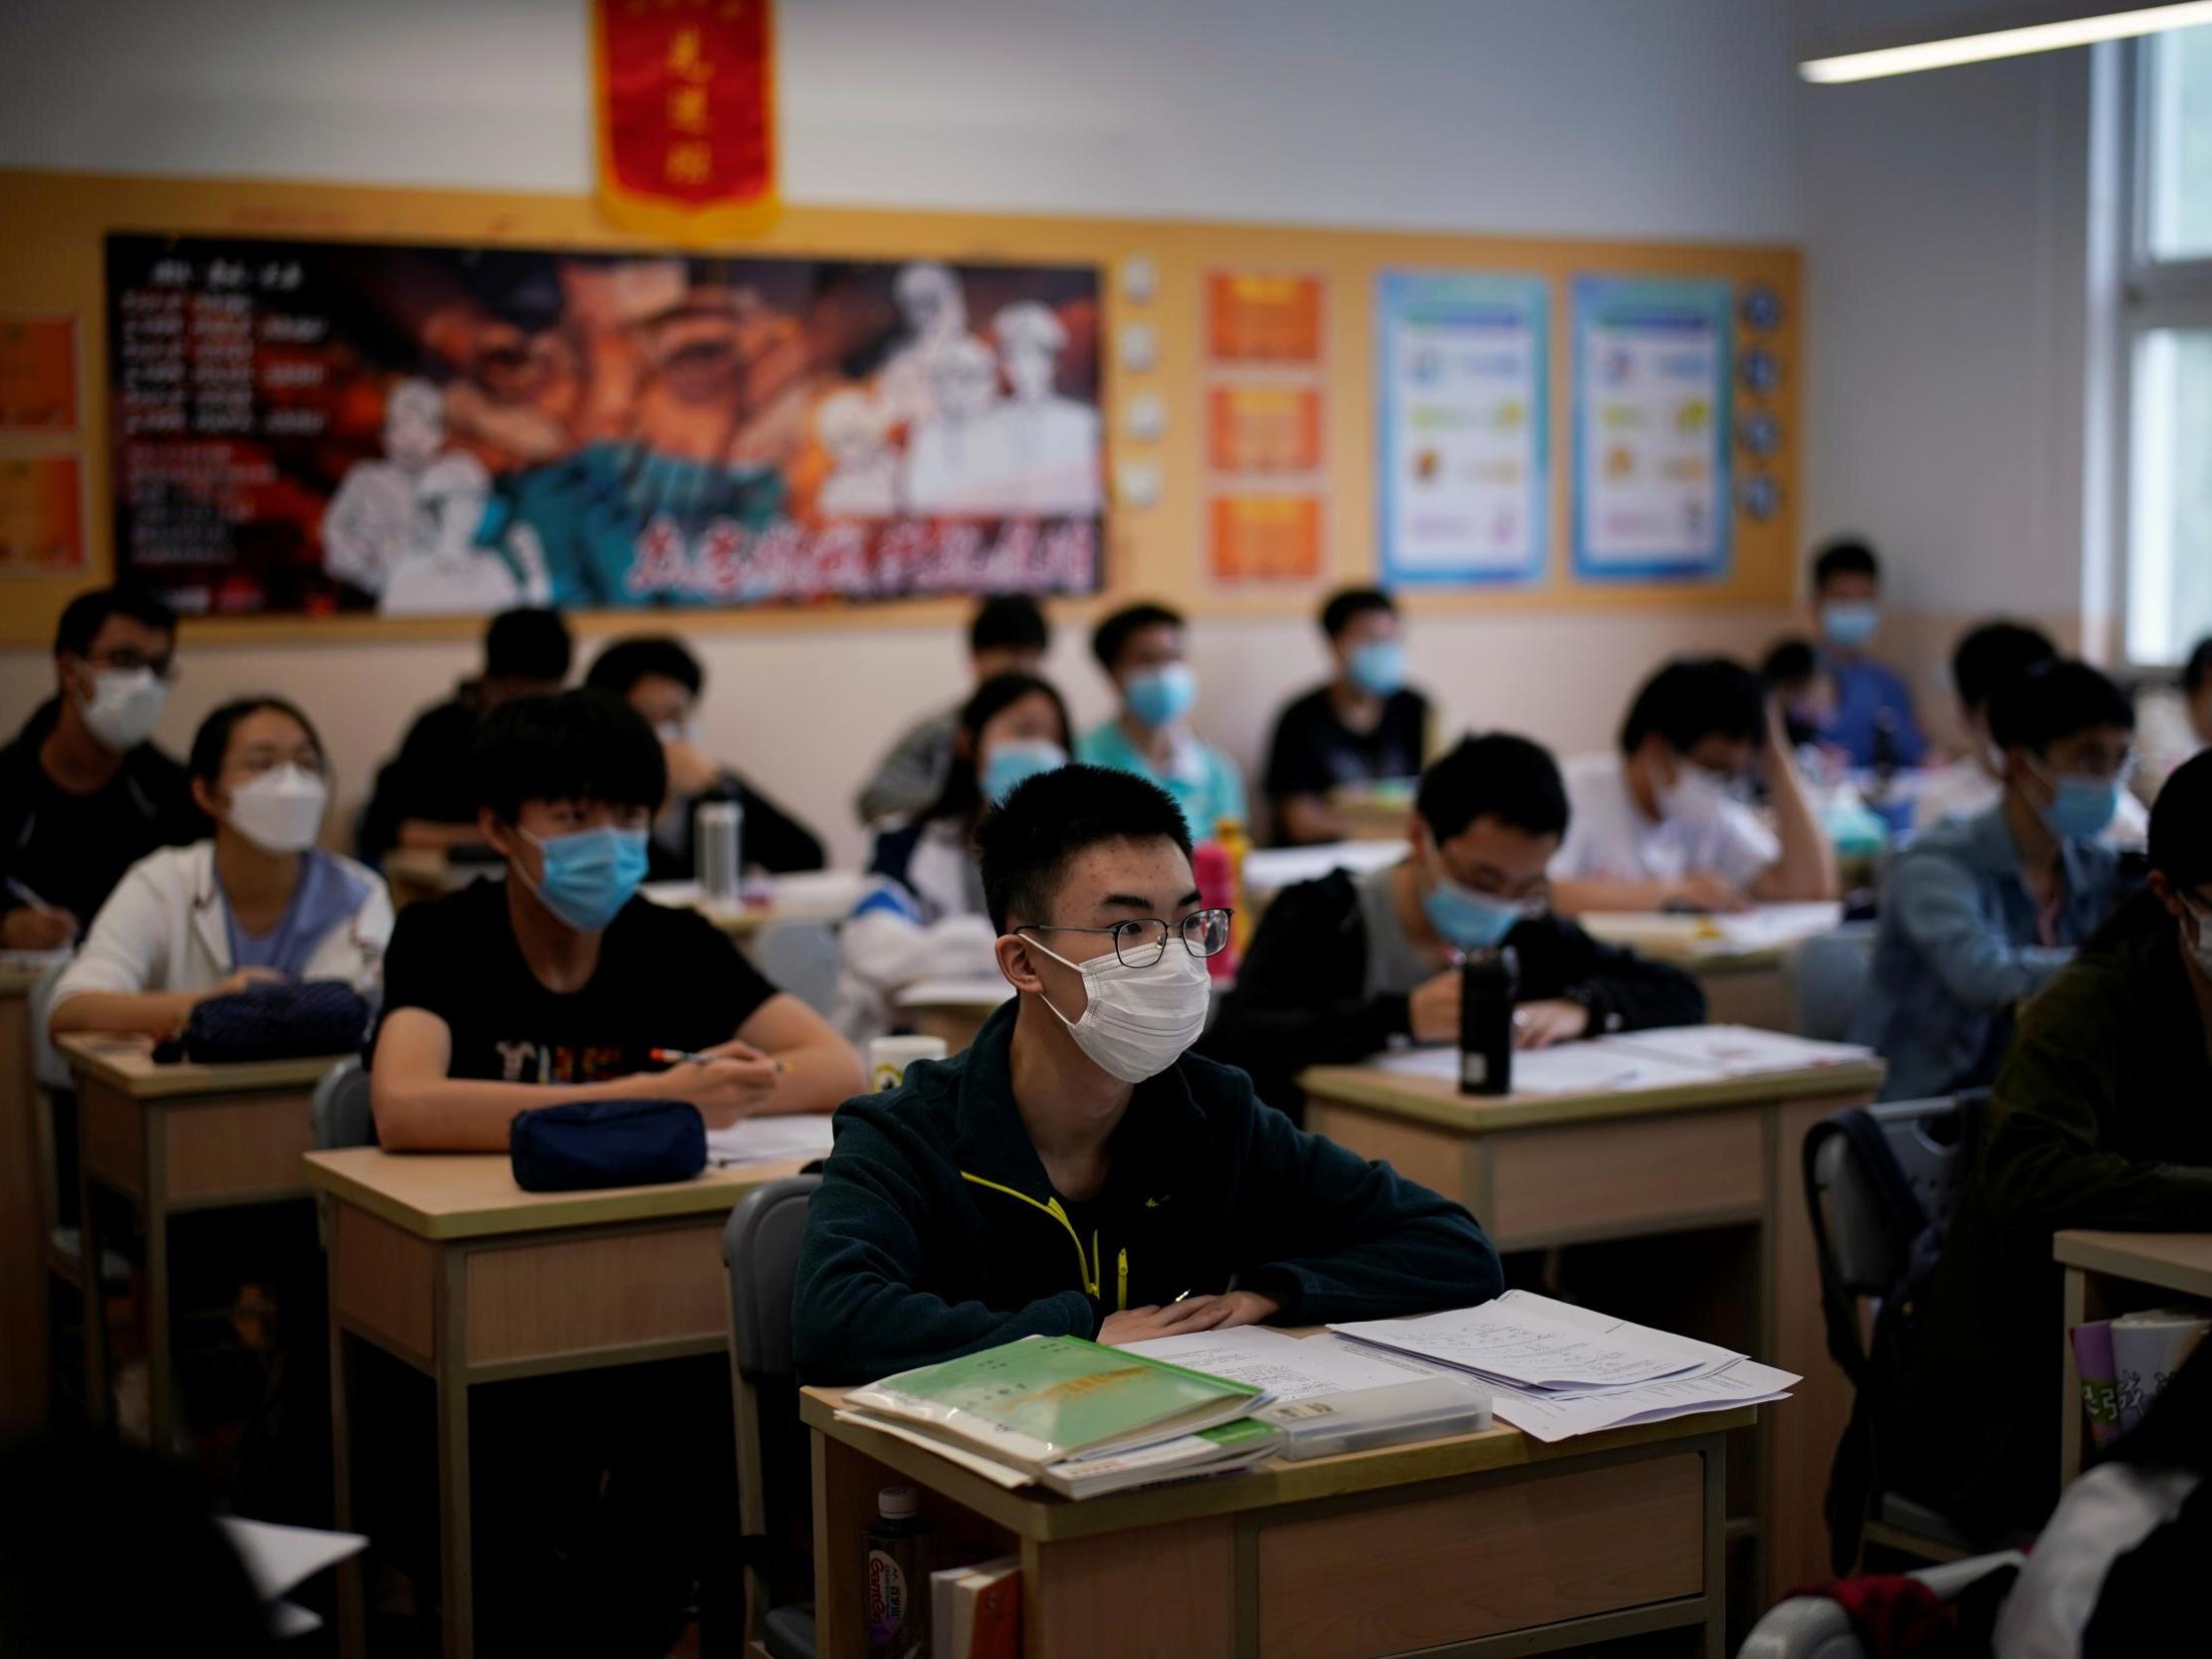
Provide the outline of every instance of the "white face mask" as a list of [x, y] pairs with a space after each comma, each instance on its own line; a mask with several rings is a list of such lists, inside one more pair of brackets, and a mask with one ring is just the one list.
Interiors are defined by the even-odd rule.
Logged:
[[1658, 791], [1661, 818], [1694, 823], [1704, 822], [1719, 814], [1732, 797], [1727, 785], [1707, 769], [1685, 758], [1676, 759], [1674, 780]]
[[169, 690], [167, 683], [146, 666], [134, 669], [98, 671], [94, 676], [95, 693], [90, 700], [80, 699], [80, 706], [88, 726], [104, 745], [115, 751], [128, 751], [149, 738], [164, 710]]
[[232, 789], [227, 823], [256, 845], [271, 853], [297, 853], [314, 846], [320, 833], [328, 803], [328, 786], [322, 777], [291, 763], [262, 773]]
[[1210, 975], [1205, 963], [1172, 937], [1160, 962], [1149, 968], [1126, 967], [1112, 949], [1086, 962], [1075, 963], [1024, 935], [1022, 940], [1083, 974], [1088, 1006], [1079, 1020], [1070, 1021], [1045, 998], [1045, 1005], [1066, 1025], [1080, 1049], [1100, 1068], [1124, 1083], [1137, 1084], [1166, 1070], [1203, 1035], [1209, 1013]]

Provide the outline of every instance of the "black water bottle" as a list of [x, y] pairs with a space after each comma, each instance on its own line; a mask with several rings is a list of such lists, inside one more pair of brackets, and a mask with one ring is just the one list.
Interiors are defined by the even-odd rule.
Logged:
[[1513, 1046], [1513, 1013], [1518, 981], [1517, 956], [1510, 946], [1469, 952], [1461, 968], [1460, 1053], [1460, 1094], [1502, 1097], [1510, 1092]]

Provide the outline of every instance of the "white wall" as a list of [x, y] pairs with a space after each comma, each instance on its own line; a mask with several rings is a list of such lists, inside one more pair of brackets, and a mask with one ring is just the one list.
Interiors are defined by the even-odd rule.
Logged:
[[[1793, 239], [1802, 232], [1788, 11], [1771, 0], [787, 0], [780, 6], [787, 190], [793, 200], [1683, 239]], [[51, 0], [12, 11], [0, 64], [0, 165], [581, 191], [589, 185], [583, 8], [576, 0], [211, 0], [157, 7], [127, 0]], [[830, 629], [701, 637], [712, 681], [707, 730], [761, 785], [815, 822], [848, 860], [861, 849], [845, 803], [870, 754], [913, 713], [953, 699], [963, 684], [957, 645], [934, 631]], [[1512, 724], [1571, 749], [1606, 742], [1624, 697], [1649, 666], [1675, 649], [1757, 650], [1782, 619], [1738, 611], [1429, 618], [1416, 630], [1415, 665], [1459, 724]], [[252, 686], [294, 692], [323, 722], [345, 778], [356, 788], [412, 711], [472, 665], [462, 644], [399, 643], [340, 650], [198, 648], [161, 735], [175, 745], [214, 701]], [[1250, 762], [1274, 705], [1318, 673], [1319, 648], [1305, 622], [1256, 620], [1202, 627], [1203, 725]], [[51, 678], [41, 653], [0, 653], [0, 724], [10, 724]], [[1071, 635], [1054, 662], [1079, 711], [1103, 712], [1097, 678]]]

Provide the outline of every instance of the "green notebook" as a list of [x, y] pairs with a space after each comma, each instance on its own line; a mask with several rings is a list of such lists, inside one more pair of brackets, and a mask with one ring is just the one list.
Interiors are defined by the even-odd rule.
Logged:
[[892, 1418], [1032, 1474], [1071, 1456], [1129, 1448], [1202, 1431], [1246, 1415], [1265, 1400], [1265, 1390], [1071, 1337], [1033, 1337], [968, 1356], [896, 1375], [846, 1395], [845, 1407]]

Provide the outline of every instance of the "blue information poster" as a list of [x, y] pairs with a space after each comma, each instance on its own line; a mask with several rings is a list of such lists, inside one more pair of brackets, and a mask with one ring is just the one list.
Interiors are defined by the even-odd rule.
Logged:
[[1731, 292], [1725, 281], [1579, 278], [1573, 283], [1574, 446], [1572, 566], [1578, 580], [1717, 579], [1728, 571], [1730, 556], [1729, 403]]
[[1540, 277], [1386, 271], [1377, 286], [1380, 434], [1380, 567], [1386, 586], [1526, 583], [1542, 578], [1548, 551], [1547, 285]]

